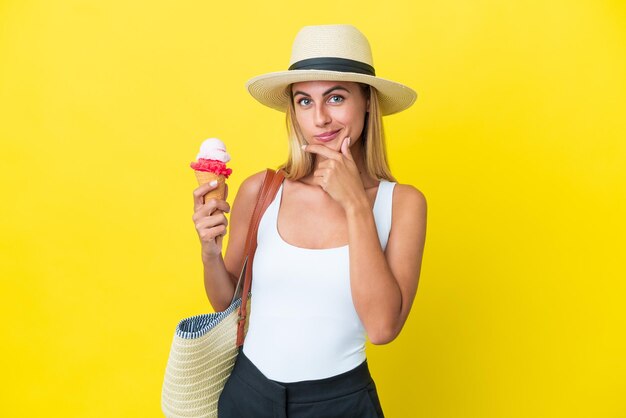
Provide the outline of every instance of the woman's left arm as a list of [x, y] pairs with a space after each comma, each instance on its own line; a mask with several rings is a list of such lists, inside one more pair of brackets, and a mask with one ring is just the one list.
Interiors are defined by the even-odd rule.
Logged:
[[366, 329], [370, 341], [374, 344], [386, 344], [395, 339], [400, 332], [409, 314], [417, 290], [425, 241], [427, 206], [425, 196], [413, 186], [397, 184], [394, 189], [393, 198], [392, 227], [384, 253], [381, 247], [373, 214], [369, 204], [356, 204], [346, 208], [348, 226], [349, 242], [351, 287], [355, 307]]
[[395, 339], [400, 332], [409, 314], [417, 289], [425, 243], [427, 204], [424, 195], [413, 186], [397, 184], [394, 188], [393, 198], [392, 225], [387, 245], [384, 253], [381, 247], [372, 210], [368, 201], [355, 163], [349, 149], [349, 142], [345, 140], [339, 153], [320, 145], [308, 145], [302, 148], [308, 152], [323, 155], [327, 158], [314, 174], [316, 183], [343, 206], [347, 216], [349, 245], [351, 290], [356, 310], [367, 332], [370, 341], [375, 344], [386, 344]]

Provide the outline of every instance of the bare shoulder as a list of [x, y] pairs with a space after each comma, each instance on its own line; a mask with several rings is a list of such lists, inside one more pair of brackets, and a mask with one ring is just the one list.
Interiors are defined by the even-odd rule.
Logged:
[[425, 237], [427, 218], [427, 202], [423, 193], [418, 189], [412, 185], [398, 183], [394, 188], [392, 210], [392, 235], [395, 237], [404, 237], [410, 241], [416, 240], [424, 242]]
[[245, 179], [240, 186], [237, 195], [236, 200], [240, 200], [239, 197], [243, 198], [244, 202], [254, 201], [258, 195], [263, 183], [265, 176], [266, 170], [254, 174]]
[[247, 225], [254, 209], [257, 199], [258, 194], [264, 181], [265, 171], [261, 171], [250, 176], [243, 181], [238, 190], [233, 203], [230, 220], [231, 230], [231, 238], [237, 238], [237, 234], [241, 231], [241, 227], [245, 227], [247, 231]]
[[414, 186], [409, 184], [403, 184], [397, 183], [394, 188], [393, 197], [393, 201], [394, 213], [396, 208], [405, 211], [416, 211], [426, 213], [427, 209], [427, 203], [425, 195], [420, 190]]

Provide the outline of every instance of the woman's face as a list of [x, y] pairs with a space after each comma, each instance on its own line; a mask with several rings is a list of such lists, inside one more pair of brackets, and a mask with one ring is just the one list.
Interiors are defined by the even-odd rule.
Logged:
[[339, 152], [343, 141], [347, 137], [351, 137], [351, 144], [355, 144], [363, 131], [366, 111], [369, 106], [369, 101], [358, 83], [337, 81], [311, 81], [294, 83], [291, 90], [297, 122], [308, 144], [321, 144]]

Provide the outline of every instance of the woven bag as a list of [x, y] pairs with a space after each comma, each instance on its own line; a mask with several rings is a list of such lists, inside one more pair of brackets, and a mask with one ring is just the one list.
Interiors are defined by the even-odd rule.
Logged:
[[267, 169], [266, 173], [249, 226], [246, 244], [246, 256], [231, 304], [225, 311], [194, 316], [181, 320], [176, 327], [165, 372], [161, 401], [162, 410], [167, 418], [190, 417], [205, 417], [216, 418], [218, 400], [227, 380], [232, 372], [239, 349], [243, 343], [248, 324], [247, 318], [250, 306], [250, 296], [252, 264], [257, 243], [256, 239], [260, 218], [274, 198], [284, 177], [283, 172]]

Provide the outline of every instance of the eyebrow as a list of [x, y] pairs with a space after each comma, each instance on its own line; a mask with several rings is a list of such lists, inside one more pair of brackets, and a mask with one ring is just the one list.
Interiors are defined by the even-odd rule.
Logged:
[[[324, 96], [335, 90], [343, 90], [349, 93], [351, 92], [347, 89], [339, 85], [337, 85], [333, 87], [324, 92], [323, 95]], [[302, 91], [297, 91], [293, 93], [292, 98], [295, 98], [296, 95], [301, 94], [309, 97], [311, 96], [307, 93]]]

